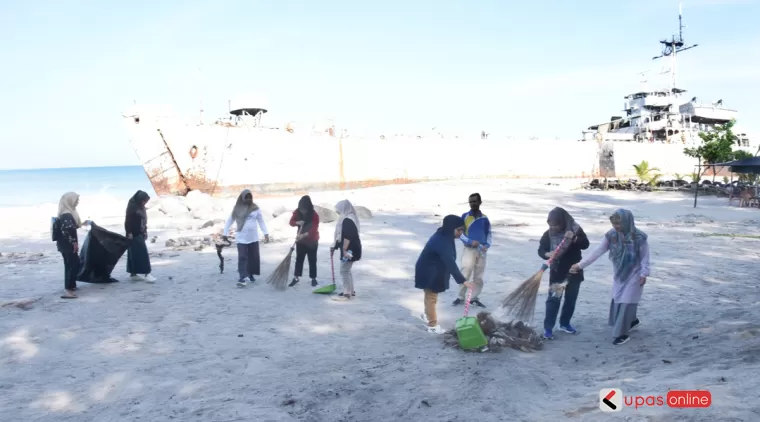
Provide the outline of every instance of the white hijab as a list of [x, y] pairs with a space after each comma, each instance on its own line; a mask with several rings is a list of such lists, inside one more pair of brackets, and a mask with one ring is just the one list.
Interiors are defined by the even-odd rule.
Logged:
[[339, 218], [336, 224], [335, 233], [335, 241], [339, 242], [342, 236], [342, 227], [343, 221], [347, 218], [353, 221], [357, 227], [357, 231], [361, 230], [360, 229], [360, 225], [358, 217], [353, 206], [349, 200], [345, 199], [338, 202], [335, 206], [335, 208], [339, 215]]
[[72, 215], [77, 225], [77, 227], [81, 227], [81, 222], [80, 217], [76, 208], [79, 198], [79, 194], [72, 192], [66, 192], [61, 198], [59, 202], [58, 209], [58, 216], [59, 218], [64, 214], [68, 213]]

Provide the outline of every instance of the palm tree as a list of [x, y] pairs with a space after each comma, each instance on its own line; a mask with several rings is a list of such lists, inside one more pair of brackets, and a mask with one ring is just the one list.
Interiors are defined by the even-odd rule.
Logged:
[[637, 175], [637, 177], [642, 183], [646, 183], [647, 185], [652, 186], [656, 184], [658, 180], [662, 175], [659, 173], [660, 169], [655, 167], [649, 167], [648, 161], [644, 160], [638, 165], [633, 165]]

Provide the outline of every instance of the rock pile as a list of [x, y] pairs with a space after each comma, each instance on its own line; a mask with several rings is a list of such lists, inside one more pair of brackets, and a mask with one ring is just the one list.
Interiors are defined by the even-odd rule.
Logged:
[[183, 250], [191, 249], [199, 251], [208, 246], [212, 245], [213, 241], [211, 236], [205, 236], [201, 237], [182, 237], [170, 239], [165, 242], [165, 246], [173, 249], [174, 250]]

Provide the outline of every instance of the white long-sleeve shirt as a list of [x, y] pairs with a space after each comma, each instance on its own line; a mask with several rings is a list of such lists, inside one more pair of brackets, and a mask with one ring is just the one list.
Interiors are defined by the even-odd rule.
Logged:
[[[239, 227], [235, 239], [237, 243], [244, 244], [250, 244], [259, 241], [259, 237], [258, 228], [260, 227], [264, 235], [269, 235], [268, 230], [265, 223], [263, 215], [260, 209], [258, 209], [250, 213], [247, 217], [241, 231]], [[231, 214], [227, 220], [224, 229], [223, 235], [227, 236], [232, 225], [235, 222]]]

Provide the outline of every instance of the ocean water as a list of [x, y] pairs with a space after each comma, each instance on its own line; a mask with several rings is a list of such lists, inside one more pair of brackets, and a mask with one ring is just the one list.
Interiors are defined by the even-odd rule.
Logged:
[[143, 190], [155, 198], [155, 193], [146, 174], [141, 166], [121, 166], [113, 167], [62, 168], [52, 169], [13, 170], [0, 170], [0, 207], [31, 206], [48, 203], [57, 204], [62, 194], [71, 191], [77, 192], [81, 196], [91, 196], [108, 197], [126, 202], [137, 190]]

